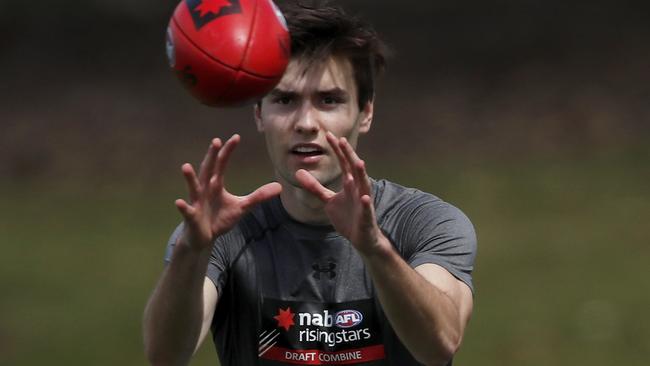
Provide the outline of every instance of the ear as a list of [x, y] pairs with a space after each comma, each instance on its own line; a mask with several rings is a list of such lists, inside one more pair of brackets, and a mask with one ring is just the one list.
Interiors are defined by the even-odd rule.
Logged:
[[262, 101], [260, 100], [255, 104], [254, 109], [254, 117], [258, 132], [264, 132], [264, 127], [262, 121], [261, 115]]
[[359, 116], [360, 120], [359, 127], [359, 133], [363, 134], [368, 132], [371, 126], [373, 118], [374, 112], [374, 98], [368, 101], [365, 105]]

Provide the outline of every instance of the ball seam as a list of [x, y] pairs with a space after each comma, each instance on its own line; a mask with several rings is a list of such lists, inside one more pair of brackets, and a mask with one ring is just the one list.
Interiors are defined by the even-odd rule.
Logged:
[[[196, 44], [180, 25], [180, 23], [172, 16], [172, 20], [176, 26], [176, 27], [188, 42], [192, 44], [195, 48], [210, 59], [236, 72], [242, 71], [253, 76], [263, 79], [271, 80], [276, 78], [275, 76], [273, 77], [267, 75], [263, 75], [253, 72], [246, 70], [241, 70], [227, 64], [211, 55]], [[248, 51], [248, 44], [247, 49]], [[240, 64], [241, 67], [241, 61]]]

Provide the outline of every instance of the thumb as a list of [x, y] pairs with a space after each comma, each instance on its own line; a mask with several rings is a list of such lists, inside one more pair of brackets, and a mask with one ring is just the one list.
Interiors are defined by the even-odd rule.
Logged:
[[299, 169], [295, 174], [295, 176], [301, 186], [308, 191], [318, 197], [321, 201], [326, 202], [333, 196], [336, 194], [325, 187], [311, 174], [303, 169]]
[[259, 203], [269, 199], [280, 194], [282, 190], [282, 186], [277, 182], [273, 182], [264, 185], [260, 187], [253, 192], [243, 198], [243, 202], [242, 205], [244, 210], [245, 210]]

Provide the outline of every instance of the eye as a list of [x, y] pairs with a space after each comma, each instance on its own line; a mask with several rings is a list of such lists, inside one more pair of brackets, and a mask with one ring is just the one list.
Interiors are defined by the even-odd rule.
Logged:
[[321, 100], [322, 103], [326, 105], [330, 105], [339, 104], [343, 103], [344, 101], [342, 98], [334, 96], [323, 96]]
[[275, 93], [275, 95], [272, 95], [270, 101], [272, 104], [285, 105], [289, 105], [295, 102], [296, 98], [296, 96], [292, 93]]
[[336, 103], [336, 100], [332, 97], [324, 97], [322, 101], [323, 101], [324, 104], [332, 104]]
[[286, 105], [290, 104], [292, 102], [292, 98], [288, 96], [281, 96], [274, 99], [273, 102], [277, 104]]

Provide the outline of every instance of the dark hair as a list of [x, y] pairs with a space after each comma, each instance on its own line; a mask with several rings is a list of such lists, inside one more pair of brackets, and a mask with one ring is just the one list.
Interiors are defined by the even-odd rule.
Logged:
[[339, 56], [347, 58], [352, 64], [357, 89], [359, 108], [363, 109], [366, 103], [374, 99], [375, 91], [375, 78], [384, 71], [386, 64], [386, 46], [379, 38], [372, 26], [358, 18], [347, 14], [341, 7], [331, 5], [328, 1], [312, 1], [308, 4], [302, 1], [286, 1], [278, 4], [286, 19], [291, 37], [291, 52], [292, 58], [303, 57], [309, 62], [322, 61], [331, 56]]

